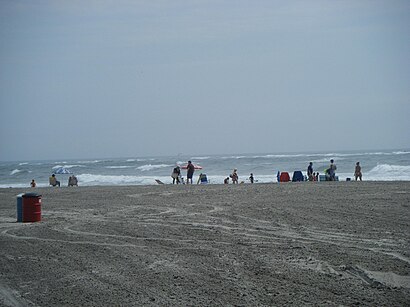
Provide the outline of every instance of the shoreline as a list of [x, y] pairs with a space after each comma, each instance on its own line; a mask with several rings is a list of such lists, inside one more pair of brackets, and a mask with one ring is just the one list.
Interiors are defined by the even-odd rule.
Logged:
[[[341, 182], [250, 184], [175, 185], [85, 186], [66, 188], [0, 188], [0, 265], [4, 268], [0, 278], [0, 303], [49, 306], [58, 305], [127, 305], [131, 306], [152, 305], [182, 306], [191, 305], [363, 305], [410, 305], [410, 182], [363, 181], [359, 183]], [[16, 194], [34, 191], [42, 195], [42, 223], [16, 223]]]
[[[0, 185], [0, 191], [3, 189], [33, 189], [33, 191], [36, 189], [46, 189], [71, 188], [73, 189], [81, 187], [83, 188], [102, 187], [110, 188], [121, 187], [125, 187], [164, 186], [184, 186], [188, 184], [179, 184], [179, 185], [166, 182], [163, 184], [154, 183], [150, 184], [127, 184], [91, 185], [81, 185], [80, 181], [78, 187], [69, 187], [65, 184], [62, 184], [61, 187], [53, 187], [49, 185], [37, 185], [37, 187], [33, 188], [28, 185], [25, 187], [14, 187], [16, 186], [2, 187]], [[241, 185], [269, 185], [298, 184], [327, 184], [332, 181], [318, 181], [310, 182], [312, 181], [294, 182], [291, 181], [287, 182], [274, 182], [256, 182], [252, 184], [249, 182], [244, 182], [235, 185], [243, 186]], [[340, 181], [334, 181], [335, 184], [349, 184], [380, 183], [410, 183], [410, 180], [371, 180], [355, 181], [354, 179], [349, 181], [344, 180]], [[192, 185], [209, 186], [230, 186], [235, 184], [228, 183], [230, 184], [219, 183], [197, 184], [196, 182]]]

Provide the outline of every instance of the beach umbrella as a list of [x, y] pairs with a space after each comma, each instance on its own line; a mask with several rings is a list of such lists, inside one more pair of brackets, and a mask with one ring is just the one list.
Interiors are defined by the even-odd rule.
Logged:
[[63, 167], [60, 167], [56, 169], [54, 173], [59, 174], [71, 174], [71, 173], [68, 169]]

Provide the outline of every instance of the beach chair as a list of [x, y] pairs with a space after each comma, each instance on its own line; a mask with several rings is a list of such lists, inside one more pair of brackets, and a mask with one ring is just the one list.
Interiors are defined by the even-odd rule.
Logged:
[[288, 172], [282, 172], [280, 175], [280, 182], [289, 182], [290, 180], [290, 176]]
[[301, 171], [294, 171], [292, 179], [292, 182], [297, 182], [304, 181], [304, 177]]

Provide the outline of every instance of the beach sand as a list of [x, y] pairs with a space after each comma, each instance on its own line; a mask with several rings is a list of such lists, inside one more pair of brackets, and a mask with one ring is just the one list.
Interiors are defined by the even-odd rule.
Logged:
[[40, 188], [34, 190], [42, 195], [42, 223], [16, 223], [16, 195], [22, 192], [33, 192], [29, 189], [0, 189], [0, 305], [15, 306], [245, 306], [310, 305], [410, 306], [410, 182], [325, 182], [321, 183], [306, 183], [182, 186], [173, 185], [112, 187]]

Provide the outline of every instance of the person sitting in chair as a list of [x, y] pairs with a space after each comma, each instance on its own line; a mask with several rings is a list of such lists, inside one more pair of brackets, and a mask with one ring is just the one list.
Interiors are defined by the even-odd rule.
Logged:
[[76, 176], [73, 175], [69, 177], [68, 181], [68, 185], [69, 187], [72, 186], [78, 186], [78, 181], [76, 177]]
[[55, 175], [56, 174], [51, 174], [53, 175], [49, 177], [49, 184], [54, 187], [58, 186], [59, 188], [60, 186], [60, 181], [58, 181]]
[[208, 182], [207, 175], [202, 173], [199, 176], [197, 183], [198, 184], [207, 184]]

